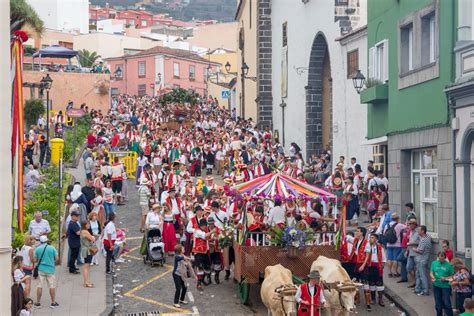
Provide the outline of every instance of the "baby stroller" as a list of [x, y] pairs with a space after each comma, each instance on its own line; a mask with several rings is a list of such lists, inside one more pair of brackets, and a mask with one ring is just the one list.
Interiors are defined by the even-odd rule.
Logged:
[[164, 243], [162, 242], [161, 231], [158, 229], [152, 229], [147, 232], [146, 240], [147, 248], [146, 255], [143, 256], [144, 264], [148, 263], [153, 267], [156, 263], [160, 263], [161, 266], [163, 266], [165, 262], [164, 249]]

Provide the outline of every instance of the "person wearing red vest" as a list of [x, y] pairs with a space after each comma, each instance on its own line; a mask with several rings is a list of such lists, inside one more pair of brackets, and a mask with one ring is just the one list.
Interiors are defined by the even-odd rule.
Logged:
[[[366, 281], [366, 276], [364, 273], [364, 269], [361, 267], [370, 253], [369, 241], [365, 237], [367, 233], [366, 228], [362, 227], [358, 227], [356, 231], [354, 240], [352, 250], [349, 256], [350, 262], [354, 264], [354, 271], [352, 277], [364, 284], [364, 296], [366, 301], [366, 305], [370, 305], [370, 290], [367, 282]], [[355, 299], [356, 305], [359, 301], [360, 294], [357, 290]]]
[[202, 293], [202, 285], [206, 276], [210, 278], [210, 274], [209, 247], [209, 239], [213, 231], [209, 231], [207, 224], [207, 220], [203, 217], [199, 222], [199, 227], [193, 231], [193, 245], [192, 252], [194, 256], [194, 265], [196, 270], [196, 274], [198, 278], [197, 289]]
[[177, 232], [181, 232], [181, 225], [182, 209], [182, 205], [181, 200], [177, 197], [176, 196], [176, 191], [175, 187], [171, 187], [168, 191], [170, 195], [166, 198], [166, 202], [170, 207], [172, 211], [175, 218], [175, 228]]
[[199, 229], [199, 222], [203, 217], [203, 210], [201, 206], [197, 205], [194, 210], [195, 216], [190, 218], [187, 225], [186, 230], [185, 255], [189, 256], [191, 252], [193, 243], [193, 234], [196, 229]]
[[215, 224], [215, 220], [213, 217], [209, 216], [207, 219], [209, 230], [213, 232], [210, 236], [209, 244], [210, 248], [210, 258], [211, 268], [215, 273], [214, 279], [216, 284], [220, 284], [219, 274], [222, 269], [223, 262], [222, 249], [220, 249], [218, 240], [220, 232], [219, 228]]
[[[363, 264], [360, 268], [363, 269], [366, 276], [366, 283], [368, 283], [370, 290], [374, 295], [376, 291], [378, 294], [379, 305], [383, 307], [385, 305], [383, 301], [383, 293], [384, 289], [383, 280], [383, 268], [386, 261], [386, 256], [382, 245], [378, 243], [378, 235], [373, 232], [370, 236], [370, 240], [369, 244], [370, 252], [368, 256], [367, 255]], [[366, 310], [371, 311], [371, 307], [369, 303]], [[369, 291], [369, 298], [371, 294]]]
[[295, 295], [295, 301], [299, 304], [297, 316], [318, 316], [321, 314], [319, 312], [321, 308], [326, 307], [326, 301], [324, 297], [323, 290], [320, 284], [320, 275], [319, 271], [314, 270], [308, 275], [309, 281], [308, 283], [304, 283], [299, 286]]
[[354, 233], [352, 232], [347, 232], [346, 237], [341, 243], [340, 250], [340, 259], [342, 267], [345, 269], [351, 279], [355, 278], [354, 277], [355, 264], [352, 260], [351, 256], [353, 253], [354, 237]]

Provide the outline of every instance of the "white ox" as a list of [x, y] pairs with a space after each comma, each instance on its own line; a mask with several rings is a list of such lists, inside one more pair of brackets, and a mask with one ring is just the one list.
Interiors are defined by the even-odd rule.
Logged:
[[[361, 285], [356, 283], [352, 282], [348, 274], [338, 260], [328, 258], [324, 256], [319, 256], [317, 260], [312, 263], [311, 271], [316, 270], [320, 273], [324, 289], [324, 296], [327, 302], [330, 306], [330, 308], [324, 311], [322, 315], [348, 315], [356, 310], [355, 301], [355, 296]], [[328, 286], [331, 289], [327, 289]]]
[[265, 273], [264, 280], [261, 286], [261, 297], [263, 304], [268, 308], [268, 315], [277, 316], [296, 315], [296, 306], [295, 302], [296, 286], [293, 285], [292, 278], [292, 272], [281, 265], [278, 264], [273, 266], [267, 266], [265, 269]]

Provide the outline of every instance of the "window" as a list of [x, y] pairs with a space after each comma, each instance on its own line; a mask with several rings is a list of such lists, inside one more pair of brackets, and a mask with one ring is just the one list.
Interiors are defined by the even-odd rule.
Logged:
[[138, 96], [142, 96], [146, 95], [146, 84], [142, 84], [138, 85]]
[[195, 80], [195, 66], [193, 65], [189, 65], [189, 79], [193, 81]]
[[283, 47], [286, 47], [288, 43], [287, 40], [288, 40], [287, 37], [287, 22], [285, 22], [284, 24], [283, 22], [282, 29], [282, 41]]
[[145, 77], [146, 75], [146, 62], [144, 61], [140, 62], [138, 62], [138, 77]]
[[141, 25], [142, 27], [146, 27], [147, 25], [147, 21], [145, 20], [141, 20]]
[[209, 72], [207, 67], [205, 68], [204, 69], [204, 82], [207, 82], [209, 76]]
[[373, 148], [373, 158], [374, 164], [373, 166], [375, 170], [380, 170], [384, 172], [386, 176], [388, 176], [386, 171], [387, 169], [387, 164], [386, 166], [387, 158], [387, 145], [374, 145]]
[[111, 95], [118, 95], [119, 93], [119, 92], [118, 88], [111, 88]]
[[435, 23], [435, 13], [433, 12], [421, 18], [421, 67], [435, 62], [436, 39], [435, 32], [436, 34]]
[[350, 79], [356, 74], [359, 69], [359, 60], [358, 51], [357, 49], [347, 53], [347, 78]]
[[400, 29], [400, 59], [401, 73], [405, 73], [409, 71], [413, 70], [413, 24], [410, 24], [401, 28]]
[[173, 72], [174, 78], [180, 78], [180, 64], [178, 63], [173, 63]]
[[412, 184], [412, 198], [418, 218], [420, 218], [421, 224], [426, 226], [428, 231], [433, 238], [437, 238], [438, 233], [438, 229], [437, 225], [438, 221], [438, 188], [437, 165], [438, 165], [437, 152], [436, 148], [427, 148], [427, 149], [412, 151], [412, 176], [411, 180]]
[[388, 40], [384, 40], [369, 49], [369, 78], [375, 79], [385, 83], [388, 79]]
[[131, 19], [132, 20], [128, 20], [129, 24], [129, 25], [134, 27], [135, 25], [135, 20]]
[[123, 78], [123, 64], [116, 64], [115, 66], [114, 73], [115, 79], [119, 80]]

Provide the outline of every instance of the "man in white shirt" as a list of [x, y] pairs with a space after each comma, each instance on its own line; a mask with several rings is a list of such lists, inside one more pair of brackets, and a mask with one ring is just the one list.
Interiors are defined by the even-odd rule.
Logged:
[[211, 205], [211, 209], [212, 211], [209, 217], [212, 217], [214, 220], [214, 225], [220, 229], [224, 229], [224, 222], [229, 219], [228, 218], [226, 212], [222, 211], [218, 202], [216, 201], [212, 201]]
[[112, 212], [109, 216], [109, 221], [105, 227], [104, 228], [104, 247], [106, 251], [106, 271], [107, 275], [112, 273], [111, 267], [111, 263], [113, 256], [115, 248], [114, 245], [115, 245], [115, 241], [117, 237], [116, 227], [114, 222], [115, 218], [115, 214]]
[[28, 232], [31, 235], [37, 240], [39, 240], [40, 236], [44, 235], [47, 236], [51, 231], [50, 226], [48, 221], [42, 218], [42, 212], [38, 211], [34, 213], [35, 219], [31, 221], [29, 225]]
[[323, 292], [323, 290], [320, 285], [320, 272], [315, 270], [311, 271], [308, 277], [310, 281], [299, 286], [295, 295], [295, 299], [299, 306], [298, 310], [298, 314], [311, 315], [318, 315], [319, 309], [322, 307], [326, 307], [326, 301]]
[[279, 226], [283, 226], [285, 223], [285, 210], [281, 205], [282, 203], [280, 199], [276, 199], [275, 202], [275, 206], [269, 211], [268, 216], [266, 220], [266, 224], [267, 224], [271, 227]]

